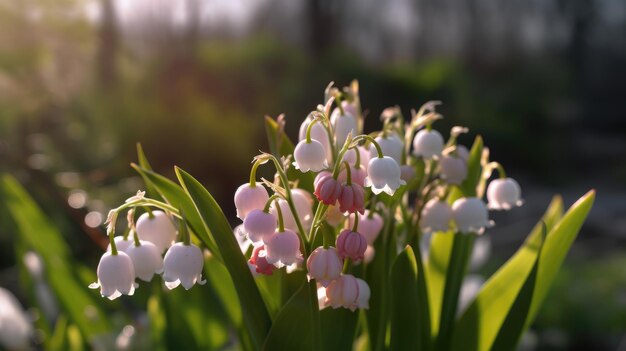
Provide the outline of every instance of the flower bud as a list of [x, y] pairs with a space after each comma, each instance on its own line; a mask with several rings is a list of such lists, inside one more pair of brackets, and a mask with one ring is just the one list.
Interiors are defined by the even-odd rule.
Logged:
[[[324, 147], [327, 162], [330, 162], [332, 159], [332, 151], [327, 131], [323, 124], [317, 121], [311, 128], [311, 134], [310, 132], [311, 139], [317, 140]], [[307, 129], [309, 125], [312, 121], [312, 119], [307, 117], [301, 125], [299, 132], [299, 140], [301, 141], [306, 139], [306, 135]]]
[[496, 179], [491, 181], [487, 189], [488, 208], [495, 210], [509, 210], [517, 206], [521, 206], [524, 202], [520, 199], [521, 195], [521, 190], [519, 184], [513, 178], [505, 178], [503, 179]]
[[350, 185], [345, 184], [341, 188], [341, 193], [338, 199], [339, 204], [341, 212], [348, 212], [353, 213], [357, 212], [362, 213], [364, 212], [364, 205], [365, 199], [364, 190], [362, 186], [354, 183]]
[[362, 306], [367, 306], [369, 298], [369, 287], [363, 291], [363, 295], [360, 299], [361, 288], [363, 288], [363, 284], [358, 282], [358, 279], [353, 276], [348, 274], [344, 274], [339, 278], [332, 281], [326, 289], [326, 303], [330, 305], [334, 309], [341, 307], [347, 308], [353, 311]]
[[248, 214], [244, 220], [243, 225], [244, 231], [253, 243], [257, 243], [268, 237], [274, 233], [277, 227], [277, 218], [272, 214], [259, 209], [255, 209]]
[[341, 148], [344, 144], [347, 137], [351, 132], [354, 137], [357, 130], [357, 120], [355, 116], [345, 111], [344, 110], [345, 114], [341, 114], [341, 111], [336, 107], [331, 114], [330, 120], [335, 134], [335, 142], [338, 148]]
[[147, 282], [151, 281], [155, 273], [159, 274], [163, 272], [163, 259], [160, 252], [156, 246], [152, 242], [140, 240], [140, 246], [131, 245], [126, 251], [127, 254], [131, 259], [133, 263], [136, 275], [138, 278]]
[[[382, 150], [384, 156], [388, 156], [394, 159], [399, 165], [402, 164], [402, 155], [404, 148], [404, 144], [402, 140], [395, 133], [391, 133], [386, 136], [381, 135], [375, 138], [375, 140], [379, 145]], [[377, 156], [377, 150], [374, 145], [371, 145], [370, 150], [370, 159], [371, 159]]]
[[265, 245], [261, 245], [254, 248], [253, 253], [251, 257], [248, 262], [254, 266], [256, 273], [267, 275], [272, 275], [273, 271], [275, 267], [267, 261], [266, 256]]
[[[373, 244], [381, 231], [383, 227], [383, 220], [381, 216], [377, 213], [372, 213], [368, 210], [365, 210], [363, 214], [358, 214], [359, 218], [358, 228], [359, 232], [366, 238], [368, 244], [371, 245]], [[348, 228], [352, 228], [354, 225], [354, 214], [349, 217]]]
[[265, 249], [267, 262], [274, 265], [278, 268], [296, 263], [302, 260], [302, 255], [300, 251], [300, 240], [297, 234], [291, 230], [287, 229], [283, 232], [276, 232], [265, 240]]
[[475, 232], [478, 234], [482, 234], [486, 227], [492, 226], [492, 222], [488, 218], [488, 212], [484, 203], [480, 199], [473, 197], [468, 198], [461, 198], [455, 201], [452, 206], [453, 216], [457, 226], [457, 228], [460, 232], [465, 233]]
[[182, 241], [171, 246], [165, 255], [164, 260], [164, 270], [163, 277], [166, 287], [171, 290], [181, 285], [188, 291], [195, 284], [205, 285], [206, 281], [202, 279], [202, 273], [204, 262], [204, 258], [201, 250], [193, 244], [185, 245]]
[[331, 174], [329, 174], [316, 179], [315, 186], [315, 191], [314, 193], [318, 200], [327, 205], [334, 205], [338, 199], [341, 194], [342, 188], [338, 180], [334, 179]]
[[251, 186], [250, 183], [245, 183], [236, 190], [234, 197], [234, 201], [237, 211], [237, 217], [244, 220], [248, 213], [255, 209], [263, 209], [266, 203], [269, 199], [269, 194], [264, 186], [260, 185]]
[[427, 202], [422, 211], [420, 222], [420, 227], [423, 232], [436, 232], [440, 231], [444, 232], [449, 230], [450, 222], [453, 218], [453, 212], [448, 203], [439, 200], [435, 198]]
[[309, 171], [318, 172], [328, 167], [328, 164], [326, 158], [326, 152], [320, 142], [312, 138], [311, 141], [303, 140], [296, 145], [293, 155], [295, 160], [293, 163], [294, 167], [304, 173]]
[[466, 179], [468, 170], [466, 161], [459, 157], [449, 156], [443, 156], [440, 160], [440, 168], [441, 178], [449, 184], [460, 184]]
[[177, 233], [176, 229], [169, 216], [161, 210], [154, 210], [152, 213], [152, 219], [148, 212], [142, 214], [138, 219], [136, 223], [136, 231], [140, 240], [150, 241], [158, 248], [161, 253], [171, 246], [172, 242], [175, 240]]
[[112, 300], [117, 298], [123, 294], [128, 295], [133, 295], [135, 288], [135, 272], [132, 260], [126, 253], [119, 251], [115, 256], [110, 252], [105, 252], [101, 258], [97, 268], [97, 273], [98, 281], [89, 285], [89, 288], [93, 289], [100, 288], [100, 292], [102, 296]]
[[370, 187], [374, 194], [378, 194], [384, 192], [392, 196], [400, 186], [407, 183], [401, 179], [401, 171], [397, 162], [388, 156], [382, 158], [376, 157], [371, 159], [368, 165], [368, 169], [367, 171], [368, 175], [365, 181], [365, 186]]
[[367, 241], [365, 237], [361, 234], [359, 232], [355, 232], [349, 229], [344, 229], [339, 235], [336, 240], [336, 245], [340, 258], [344, 259], [349, 258], [354, 261], [357, 262], [361, 261], [364, 257], [365, 250], [367, 249]]
[[307, 261], [307, 267], [309, 278], [314, 279], [323, 286], [327, 287], [330, 282], [340, 277], [342, 272], [343, 264], [335, 248], [333, 246], [326, 249], [322, 247], [317, 247], [310, 255]]
[[444, 144], [443, 138], [439, 132], [435, 130], [431, 130], [421, 129], [415, 136], [413, 142], [413, 154], [416, 156], [421, 156], [425, 159], [431, 159], [439, 157], [439, 156], [443, 150]]

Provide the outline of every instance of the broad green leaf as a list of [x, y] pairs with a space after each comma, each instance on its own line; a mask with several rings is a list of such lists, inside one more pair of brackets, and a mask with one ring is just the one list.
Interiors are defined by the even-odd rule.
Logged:
[[454, 241], [454, 234], [450, 232], [445, 233], [437, 232], [432, 235], [431, 240], [427, 263], [425, 268], [428, 293], [428, 299], [430, 308], [431, 330], [431, 336], [437, 336], [439, 329], [441, 312], [443, 301], [443, 295], [450, 258]]
[[314, 350], [312, 331], [313, 327], [312, 322], [312, 317], [310, 313], [313, 298], [317, 308], [317, 296], [311, 298], [309, 284], [304, 282], [298, 290], [283, 307], [277, 316], [271, 328], [263, 345], [263, 350]]
[[182, 188], [172, 181], [161, 175], [147, 169], [141, 167], [135, 164], [130, 165], [145, 179], [147, 183], [151, 184], [164, 200], [171, 205], [183, 211], [187, 221], [192, 231], [220, 260], [221, 256], [211, 232], [204, 224], [192, 201]]
[[[487, 282], [474, 301], [460, 318], [453, 339], [453, 350], [491, 350], [498, 335], [502, 335], [498, 341], [498, 345], [508, 345], [522, 334], [532, 321], [533, 306], [539, 306], [541, 293], [545, 295], [554, 276], [579, 230], [593, 202], [594, 195], [591, 191], [575, 204], [561, 220], [562, 203], [559, 197], [554, 198], [542, 220], [546, 226], [548, 233], [542, 246], [541, 221], [531, 232], [523, 245]], [[550, 265], [556, 265], [556, 268], [545, 269]], [[530, 307], [524, 306], [530, 302]], [[500, 331], [505, 326], [507, 330]], [[522, 322], [523, 328], [518, 325]], [[538, 266], [534, 262], [539, 262]]]
[[326, 308], [320, 312], [320, 314], [322, 337], [322, 350], [350, 350], [353, 344], [359, 315], [359, 311], [350, 311], [349, 309], [341, 308], [336, 309]]
[[270, 327], [271, 322], [270, 317], [260, 293], [252, 276], [245, 258], [241, 251], [231, 228], [220, 207], [210, 193], [194, 178], [180, 168], [175, 168], [180, 183], [194, 205], [194, 213], [200, 214], [204, 225], [214, 235], [219, 250], [223, 258], [224, 264], [228, 271], [238, 294], [243, 316], [243, 322], [250, 334], [252, 343], [256, 348], [260, 347]]
[[240, 326], [242, 323], [242, 314], [241, 307], [238, 300], [236, 290], [228, 271], [222, 262], [212, 257], [211, 257], [206, 260], [204, 271], [206, 276], [207, 284], [211, 286], [215, 293], [220, 298], [215, 302], [221, 304], [229, 319], [231, 324], [235, 326]]
[[472, 196], [476, 196], [476, 188], [481, 178], [482, 174], [482, 168], [481, 161], [483, 150], [483, 141], [481, 136], [477, 136], [470, 151], [468, 162], [468, 170], [466, 178], [462, 183], [461, 186], [464, 196], [468, 197]]
[[396, 259], [392, 267], [391, 274], [391, 331], [390, 350], [414, 350], [418, 349], [419, 341], [419, 334], [418, 330], [420, 323], [418, 312], [419, 305], [418, 298], [417, 265], [415, 256], [411, 247], [407, 246]]
[[72, 330], [78, 328], [85, 338], [90, 340], [93, 336], [110, 331], [110, 323], [94, 299], [96, 294], [88, 289], [86, 285], [82, 284], [72, 269], [72, 260], [70, 256], [70, 251], [61, 234], [45, 215], [19, 183], [12, 176], [4, 175], [0, 182], [0, 193], [7, 210], [15, 225], [16, 234], [22, 237], [26, 246], [41, 255], [45, 265], [46, 277], [50, 286], [63, 310], [67, 313]]
[[[269, 117], [265, 117], [265, 127], [271, 153], [279, 159], [283, 156], [293, 155], [294, 145], [285, 133], [279, 129], [281, 128], [276, 121]], [[287, 175], [290, 180], [299, 180], [298, 187], [306, 190], [310, 192], [314, 192], [313, 185], [313, 181], [315, 176], [313, 172], [309, 172], [303, 173], [297, 170], [293, 167], [290, 167], [287, 172]]]

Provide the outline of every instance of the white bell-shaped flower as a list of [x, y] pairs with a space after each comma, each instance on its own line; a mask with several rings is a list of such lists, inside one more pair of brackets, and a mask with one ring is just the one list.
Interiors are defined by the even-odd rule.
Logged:
[[[393, 158], [399, 165], [402, 164], [402, 155], [404, 147], [403, 141], [394, 132], [385, 136], [381, 135], [375, 138], [375, 140], [379, 145], [384, 155]], [[377, 156], [377, 151], [375, 147], [371, 144], [370, 151], [370, 159], [371, 159]]]
[[202, 278], [202, 272], [204, 263], [204, 259], [201, 249], [192, 244], [186, 246], [183, 242], [178, 242], [170, 247], [165, 255], [163, 265], [163, 277], [166, 287], [171, 290], [181, 285], [187, 290], [191, 289], [195, 283], [202, 285], [206, 283]]
[[159, 250], [152, 242], [141, 240], [139, 247], [133, 244], [125, 251], [132, 261], [134, 266], [136, 276], [140, 279], [148, 282], [152, 280], [154, 274], [161, 274], [163, 271], [163, 259]]
[[486, 206], [483, 201], [475, 197], [471, 197], [469, 198], [460, 198], [455, 201], [452, 206], [453, 216], [459, 231], [463, 233], [469, 233], [474, 232], [478, 234], [482, 234], [486, 228], [492, 226], [493, 222], [488, 219], [488, 211]]
[[[129, 235], [125, 240], [123, 236], [117, 236], [114, 238], [115, 244], [117, 249], [125, 252], [133, 243], [133, 241], [129, 233]], [[111, 247], [110, 243], [109, 243], [106, 251], [110, 251]]]
[[[330, 144], [330, 140], [328, 136], [328, 132], [322, 123], [318, 122], [311, 127], [311, 134], [310, 132], [311, 139], [317, 140], [324, 147], [327, 162], [332, 162], [332, 149]], [[303, 122], [300, 127], [299, 134], [299, 141], [302, 141], [306, 139], [306, 135], [307, 129], [313, 119], [307, 117]]]
[[237, 212], [237, 217], [244, 220], [248, 213], [255, 209], [263, 209], [266, 203], [269, 199], [269, 195], [265, 187], [259, 184], [253, 186], [249, 183], [245, 183], [236, 190], [234, 197], [234, 201]]
[[326, 157], [326, 153], [321, 143], [315, 139], [311, 139], [310, 142], [303, 140], [296, 145], [293, 155], [294, 155], [294, 160], [293, 164], [295, 168], [305, 173], [309, 171], [318, 172], [328, 167], [328, 163]]
[[274, 233], [277, 227], [277, 219], [275, 215], [265, 212], [262, 210], [255, 209], [249, 213], [244, 220], [243, 225], [243, 229], [250, 240], [254, 243], [259, 243]]
[[416, 171], [414, 167], [415, 166], [407, 165], [403, 165], [400, 167], [401, 171], [401, 179], [407, 183], [409, 183], [416, 175]]
[[521, 189], [517, 181], [511, 178], [504, 178], [502, 179], [496, 179], [491, 181], [487, 189], [488, 208], [495, 210], [509, 210], [515, 207], [523, 205], [523, 200], [521, 200]]
[[112, 300], [122, 295], [134, 295], [135, 286], [135, 272], [133, 263], [130, 257], [125, 252], [119, 251], [115, 256], [110, 252], [105, 252], [101, 258], [97, 270], [97, 275], [98, 281], [89, 285], [89, 288], [93, 289], [100, 288], [100, 292], [102, 296]]
[[443, 150], [444, 146], [444, 139], [438, 131], [434, 130], [421, 129], [415, 136], [413, 140], [413, 154], [416, 156], [421, 156], [425, 159], [429, 159], [438, 158]]
[[370, 160], [367, 171], [368, 175], [365, 181], [365, 187], [371, 187], [373, 193], [378, 194], [384, 192], [392, 196], [400, 186], [407, 183], [401, 179], [401, 170], [397, 162], [392, 158], [388, 156], [384, 156], [383, 158], [375, 157]]
[[440, 231], [444, 232], [449, 230], [450, 223], [453, 218], [453, 212], [451, 207], [445, 202], [435, 198], [428, 201], [422, 210], [420, 222], [420, 227], [423, 232], [431, 233]]
[[468, 171], [467, 162], [463, 159], [459, 157], [449, 156], [443, 156], [440, 160], [440, 172], [441, 178], [449, 184], [460, 184], [466, 179]]
[[357, 130], [357, 118], [351, 114], [346, 111], [343, 115], [339, 109], [340, 108], [335, 108], [331, 115], [330, 119], [335, 135], [335, 142], [338, 148], [341, 148], [344, 144], [347, 137], [351, 132], [354, 137]]
[[158, 248], [161, 253], [171, 246], [177, 235], [177, 231], [171, 219], [165, 212], [158, 210], [153, 210], [151, 219], [149, 212], [143, 213], [138, 219], [136, 223], [136, 231], [140, 240], [150, 241]]
[[23, 308], [17, 298], [7, 289], [0, 287], [0, 348], [10, 350], [31, 350], [31, 339], [34, 333], [34, 330], [29, 316]]
[[318, 247], [310, 254], [307, 260], [307, 265], [308, 275], [310, 279], [314, 279], [323, 286], [326, 288], [331, 281], [340, 277], [343, 267], [343, 263], [338, 254], [337, 250], [333, 247], [326, 248], [322, 247]]
[[462, 159], [466, 162], [469, 160], [469, 151], [466, 146], [462, 145], [456, 145], [456, 156]]
[[274, 265], [279, 268], [297, 263], [302, 260], [302, 255], [300, 251], [300, 240], [297, 234], [291, 230], [287, 229], [282, 232], [278, 231], [265, 240], [265, 246], [267, 262]]

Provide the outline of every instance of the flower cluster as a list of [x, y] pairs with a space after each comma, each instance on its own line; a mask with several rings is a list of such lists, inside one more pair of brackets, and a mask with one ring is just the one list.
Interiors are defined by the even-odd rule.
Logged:
[[[137, 196], [130, 199], [125, 204], [110, 212], [108, 229], [111, 240], [107, 250], [100, 259], [97, 270], [98, 281], [88, 286], [92, 289], [100, 288], [101, 295], [112, 300], [122, 295], [133, 295], [135, 288], [139, 285], [135, 282], [137, 278], [146, 282], [150, 282], [156, 274], [162, 275], [166, 288], [171, 289], [181, 285], [187, 290], [197, 283], [202, 285], [205, 281], [201, 277], [204, 261], [204, 257], [199, 247], [190, 243], [189, 236], [184, 221], [181, 221], [181, 232], [182, 242], [175, 242], [178, 234], [171, 215], [161, 210], [152, 210], [147, 207], [148, 211], [139, 216], [136, 223], [134, 219], [135, 208], [142, 205], [162, 207], [169, 210], [169, 205], [153, 200], [144, 198], [140, 191]], [[128, 230], [125, 236], [114, 236], [115, 224], [118, 214], [128, 208]]]

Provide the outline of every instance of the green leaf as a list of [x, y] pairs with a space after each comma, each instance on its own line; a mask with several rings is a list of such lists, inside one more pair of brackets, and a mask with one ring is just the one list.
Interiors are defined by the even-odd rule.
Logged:
[[483, 150], [483, 141], [480, 135], [476, 137], [472, 147], [470, 151], [468, 162], [468, 170], [466, 179], [462, 182], [461, 187], [464, 196], [468, 197], [472, 197], [477, 196], [476, 192], [476, 188], [481, 178], [482, 174], [482, 168], [481, 161]]
[[396, 259], [392, 267], [391, 274], [391, 331], [390, 350], [415, 350], [419, 348], [419, 335], [418, 328], [420, 327], [419, 312], [417, 272], [417, 265], [414, 253], [410, 246], [406, 246], [405, 248]]
[[[279, 159], [283, 156], [292, 155], [294, 150], [294, 145], [285, 133], [281, 129], [278, 123], [271, 118], [266, 116], [265, 123], [266, 132], [271, 153]], [[309, 192], [313, 192], [313, 182], [315, 176], [313, 172], [309, 172], [303, 173], [297, 170], [293, 167], [290, 167], [287, 171], [287, 175], [290, 180], [298, 179], [298, 187], [306, 190]]]
[[26, 191], [14, 178], [5, 174], [0, 181], [0, 196], [3, 200], [7, 210], [15, 225], [16, 234], [20, 236], [28, 248], [38, 253], [43, 259], [45, 266], [46, 278], [60, 305], [62, 310], [66, 312], [73, 330], [77, 327], [85, 338], [89, 339], [98, 334], [104, 333], [110, 330], [110, 323], [94, 298], [100, 299], [80, 281], [72, 269], [72, 260], [70, 256], [70, 251], [61, 234], [45, 215]]
[[[221, 209], [213, 197], [197, 180], [180, 168], [175, 168], [180, 184], [194, 204], [194, 213], [199, 214], [204, 224], [214, 235], [225, 265], [235, 286], [240, 301], [244, 324], [249, 332], [255, 349], [261, 345], [271, 325], [270, 317], [260, 293], [252, 276], [249, 268], [230, 226]], [[185, 211], [186, 215], [190, 213]]]
[[[288, 300], [277, 316], [271, 328], [263, 345], [263, 350], [313, 350], [312, 335], [311, 331], [313, 330], [312, 319], [307, 315], [310, 310], [311, 302], [310, 290], [307, 283], [303, 283], [296, 293]], [[315, 303], [317, 306], [317, 297], [315, 297]]]
[[130, 165], [145, 179], [147, 183], [152, 185], [160, 196], [169, 204], [183, 211], [187, 221], [192, 231], [202, 242], [212, 252], [221, 260], [221, 256], [211, 232], [204, 224], [201, 217], [197, 211], [193, 202], [181, 187], [172, 181], [161, 175], [139, 166], [135, 164]]
[[[137, 143], [136, 145], [138, 161], [139, 166], [144, 169], [151, 171], [153, 170], [143, 150], [141, 143]], [[152, 184], [147, 177], [143, 173], [141, 175], [146, 185], [146, 191], [149, 196], [155, 196], [159, 193]]]
[[430, 308], [431, 330], [431, 335], [436, 336], [439, 331], [441, 312], [443, 301], [444, 290], [449, 263], [454, 242], [454, 234], [450, 232], [445, 233], [437, 232], [432, 235], [429, 253], [427, 263], [425, 269], [428, 293], [428, 299]]
[[498, 337], [498, 345], [512, 345], [530, 324], [534, 318], [533, 311], [537, 311], [555, 275], [589, 211], [594, 200], [594, 193], [590, 192], [573, 205], [561, 220], [562, 206], [561, 198], [555, 197], [543, 218], [548, 232], [542, 247], [542, 230], [540, 221], [529, 235], [524, 244], [485, 284], [481, 291], [459, 320], [453, 339], [453, 350], [489, 350], [494, 347], [494, 343]]
[[326, 308], [320, 312], [320, 314], [322, 337], [322, 350], [351, 350], [353, 344], [359, 315], [359, 311], [353, 311], [343, 308], [334, 309], [330, 308]]

